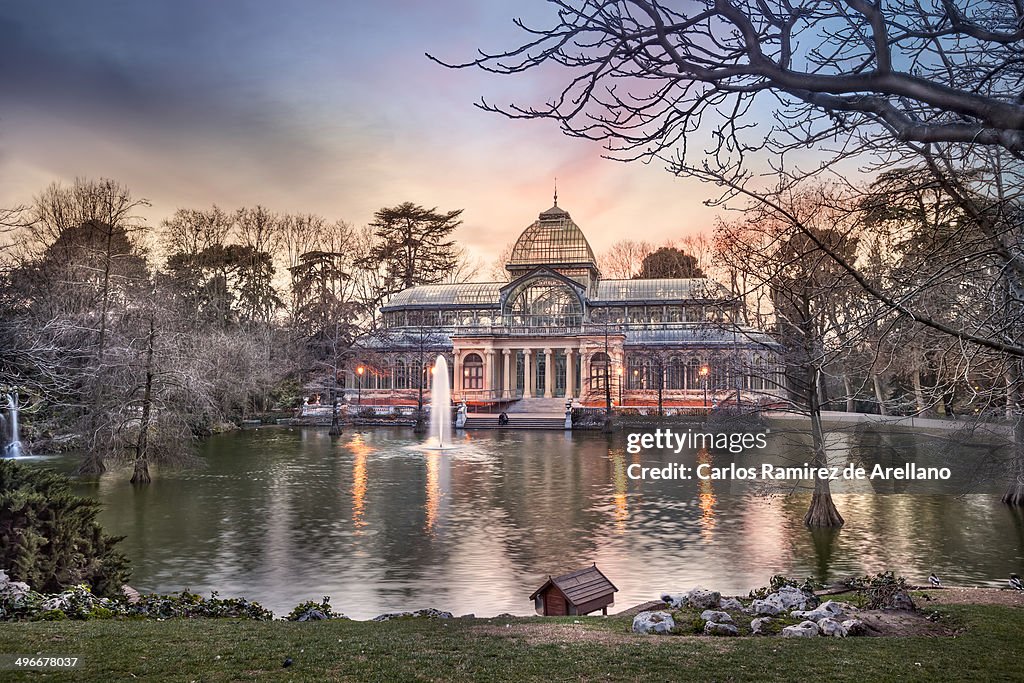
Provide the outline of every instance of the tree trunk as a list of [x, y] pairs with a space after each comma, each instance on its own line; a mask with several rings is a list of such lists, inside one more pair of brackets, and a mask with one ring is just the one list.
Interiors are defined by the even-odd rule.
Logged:
[[[830, 490], [829, 479], [816, 477], [814, 489], [810, 506], [804, 518], [804, 525], [810, 528], [841, 528], [845, 522], [834, 504]], [[809, 399], [813, 452], [812, 466], [816, 468], [827, 467], [827, 456], [821, 418], [820, 404], [818, 398], [817, 386], [819, 371], [815, 366], [808, 370], [807, 395]]]
[[338, 401], [335, 397], [332, 403], [332, 417], [331, 426], [329, 432], [329, 436], [336, 437], [341, 435], [342, 431], [340, 423], [340, 415], [339, 417], [340, 409]]
[[103, 458], [100, 452], [94, 448], [90, 448], [85, 455], [77, 470], [78, 475], [91, 476], [97, 476], [103, 474], [106, 470]]
[[150, 422], [152, 398], [154, 340], [155, 334], [152, 316], [149, 322], [149, 331], [146, 360], [146, 376], [143, 399], [141, 420], [138, 439], [137, 441], [133, 475], [130, 481], [131, 484], [150, 484], [151, 478], [148, 467], [148, 435]]
[[882, 381], [878, 374], [873, 373], [871, 375], [874, 391], [880, 414], [884, 416], [889, 415], [885, 400], [885, 393]]
[[[414, 433], [421, 434], [426, 433], [427, 430], [424, 418], [424, 412], [423, 408], [424, 404], [423, 395], [423, 390], [421, 385], [418, 394], [417, 408], [416, 415], [416, 422], [414, 428]], [[432, 405], [432, 409], [433, 411], [436, 407]]]
[[90, 476], [98, 476], [106, 471], [103, 456], [104, 450], [100, 443], [105, 400], [104, 401], [105, 389], [104, 377], [105, 371], [105, 355], [110, 293], [110, 273], [111, 269], [113, 224], [108, 223], [107, 228], [101, 291], [100, 325], [98, 334], [96, 375], [88, 424], [92, 437], [91, 443], [83, 461], [77, 470], [79, 474]]
[[824, 374], [819, 372], [817, 379], [817, 387], [819, 402], [819, 406], [823, 409], [827, 410], [829, 406], [829, 401], [827, 389], [825, 385]]
[[924, 395], [923, 385], [921, 379], [921, 370], [919, 356], [915, 349], [913, 364], [913, 382], [916, 410], [918, 414], [922, 415], [927, 412], [927, 406]]
[[846, 397], [846, 412], [851, 413], [855, 412], [855, 400], [852, 383], [848, 374], [844, 372], [842, 376], [844, 386], [844, 390]]
[[1017, 361], [1012, 371], [1012, 383], [1015, 400], [1014, 430], [1013, 457], [1011, 468], [1011, 479], [1006, 492], [1002, 498], [1002, 503], [1016, 507], [1024, 507], [1024, 385], [1024, 372], [1021, 368], [1024, 361]]

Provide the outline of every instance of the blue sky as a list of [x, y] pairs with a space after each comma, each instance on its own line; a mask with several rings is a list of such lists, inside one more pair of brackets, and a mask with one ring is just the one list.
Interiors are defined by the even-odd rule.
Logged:
[[479, 258], [490, 259], [551, 203], [552, 178], [558, 175], [560, 204], [569, 210], [599, 251], [621, 238], [661, 241], [712, 227], [715, 213], [700, 203], [715, 190], [673, 178], [660, 167], [601, 160], [599, 145], [563, 137], [552, 122], [513, 121], [471, 106], [483, 96], [492, 102], [541, 101], [554, 94], [554, 84], [532, 74], [513, 79], [468, 70], [450, 71], [424, 58], [424, 51], [455, 62], [469, 58], [480, 48], [491, 51], [516, 45], [520, 36], [512, 18], [543, 25], [550, 9], [542, 0], [331, 2], [277, 2], [250, 0], [55, 1], [6, 0], [0, 12], [0, 206], [26, 202], [50, 181], [102, 176], [116, 178], [153, 203], [146, 216], [156, 223], [179, 207], [265, 205], [274, 210], [314, 212], [362, 225], [376, 209], [407, 200], [444, 209], [465, 208], [460, 238]]

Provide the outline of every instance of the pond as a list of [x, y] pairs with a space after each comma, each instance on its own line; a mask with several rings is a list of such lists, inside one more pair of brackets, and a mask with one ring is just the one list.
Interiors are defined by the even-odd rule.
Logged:
[[[701, 450], [626, 452], [626, 436], [584, 432], [483, 431], [457, 436], [457, 449], [442, 452], [417, 449], [418, 439], [406, 428], [347, 429], [337, 440], [318, 429], [264, 428], [213, 437], [202, 444], [203, 468], [157, 472], [153, 484], [136, 489], [128, 484], [129, 471], [115, 470], [94, 481], [78, 481], [78, 490], [105, 503], [101, 521], [109, 533], [126, 536], [121, 546], [135, 566], [131, 584], [141, 591], [169, 592], [183, 589], [256, 599], [280, 616], [302, 601], [330, 595], [334, 608], [361, 620], [386, 611], [434, 607], [460, 614], [533, 613], [529, 596], [548, 576], [596, 562], [618, 588], [616, 610], [698, 585], [743, 595], [778, 573], [827, 580], [889, 569], [922, 583], [933, 570], [949, 584], [1002, 586], [1010, 572], [1024, 573], [1024, 529], [1020, 515], [998, 503], [1004, 482], [985, 468], [999, 449], [961, 444], [953, 447], [934, 437], [858, 429], [832, 437], [830, 464], [898, 465], [906, 462], [951, 467], [950, 481], [835, 481], [836, 502], [848, 524], [838, 533], [810, 533], [801, 524], [810, 497], [794, 485], [772, 490], [757, 481], [639, 480], [628, 477], [629, 465], [699, 464], [760, 466], [761, 461], [797, 465], [807, 459], [806, 435], [772, 432], [766, 449], [739, 453]], [[29, 460], [71, 472], [76, 457], [64, 455]]]

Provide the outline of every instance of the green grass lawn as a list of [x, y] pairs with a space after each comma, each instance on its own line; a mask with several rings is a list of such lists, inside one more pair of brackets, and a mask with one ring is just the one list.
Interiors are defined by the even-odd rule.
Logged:
[[[74, 655], [82, 657], [82, 667], [72, 672], [0, 672], [0, 680], [122, 681], [127, 680], [216, 681], [254, 680], [449, 681], [654, 681], [665, 680], [734, 681], [788, 680], [819, 681], [951, 680], [1024, 681], [1024, 609], [989, 606], [950, 606], [939, 608], [943, 622], [961, 629], [956, 637], [810, 639], [637, 636], [628, 633], [630, 618], [591, 618], [458, 620], [403, 620], [381, 623], [340, 621], [304, 623], [221, 620], [117, 621], [0, 623], [0, 653]], [[292, 657], [293, 666], [282, 668], [284, 657]]]

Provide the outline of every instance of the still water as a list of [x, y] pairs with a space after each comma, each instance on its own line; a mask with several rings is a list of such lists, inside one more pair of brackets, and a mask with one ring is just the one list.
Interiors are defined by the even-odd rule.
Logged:
[[[839, 533], [811, 534], [801, 524], [809, 496], [793, 483], [781, 489], [743, 481], [639, 481], [627, 477], [628, 465], [761, 463], [800, 464], [806, 457], [805, 436], [772, 434], [768, 449], [731, 455], [726, 451], [651, 451], [628, 455], [624, 436], [582, 432], [477, 432], [456, 437], [459, 449], [441, 452], [420, 450], [410, 429], [398, 428], [351, 429], [335, 440], [325, 430], [267, 428], [214, 437], [202, 445], [203, 468], [157, 472], [151, 486], [133, 489], [127, 470], [113, 471], [94, 482], [78, 482], [79, 491], [105, 503], [101, 521], [109, 533], [126, 536], [121, 546], [134, 563], [133, 586], [142, 591], [168, 592], [182, 589], [255, 599], [281, 616], [301, 601], [331, 595], [333, 607], [354, 618], [368, 618], [385, 611], [433, 607], [463, 614], [532, 613], [531, 593], [547, 576], [596, 562], [618, 588], [616, 609], [698, 585], [743, 594], [778, 573], [827, 580], [890, 569], [922, 583], [933, 570], [949, 584], [1000, 586], [1012, 570], [1024, 574], [1024, 527], [1021, 516], [998, 503], [1003, 483], [984, 469], [999, 451], [969, 444], [951, 447], [929, 437], [858, 431], [833, 438], [830, 464], [898, 465], [905, 462], [952, 467], [953, 478], [944, 482], [834, 482], [837, 504], [848, 523]], [[35, 461], [66, 471], [74, 469], [73, 455]]]

